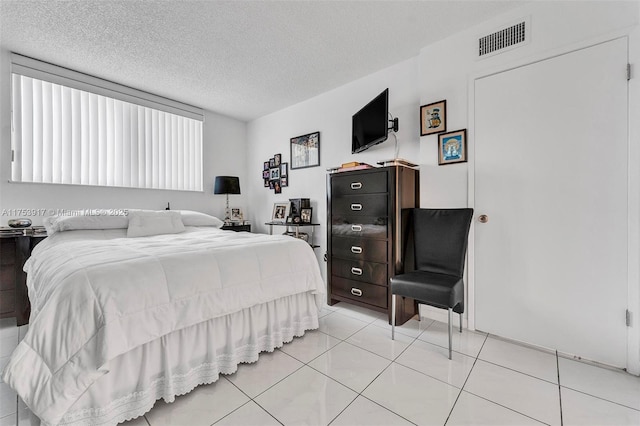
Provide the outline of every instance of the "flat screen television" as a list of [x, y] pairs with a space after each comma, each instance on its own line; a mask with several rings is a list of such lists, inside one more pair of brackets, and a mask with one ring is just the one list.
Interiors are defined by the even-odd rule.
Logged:
[[389, 91], [388, 88], [381, 93], [356, 113], [352, 116], [352, 153], [357, 153], [367, 149], [386, 140], [388, 136], [388, 95]]

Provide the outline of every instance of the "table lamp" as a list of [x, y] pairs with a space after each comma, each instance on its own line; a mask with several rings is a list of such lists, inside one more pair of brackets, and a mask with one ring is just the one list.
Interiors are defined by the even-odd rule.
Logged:
[[232, 176], [216, 176], [214, 186], [214, 194], [226, 194], [226, 205], [224, 222], [228, 224], [231, 221], [229, 203], [229, 194], [240, 194], [239, 178]]

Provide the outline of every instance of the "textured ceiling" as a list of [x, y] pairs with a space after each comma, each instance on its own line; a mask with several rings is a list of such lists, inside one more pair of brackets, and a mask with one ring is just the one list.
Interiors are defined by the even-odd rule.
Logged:
[[292, 105], [414, 56], [425, 46], [522, 4], [517, 1], [155, 1], [118, 1], [98, 0], [76, 1], [16, 1], [0, 0], [0, 45], [9, 50], [247, 121]]

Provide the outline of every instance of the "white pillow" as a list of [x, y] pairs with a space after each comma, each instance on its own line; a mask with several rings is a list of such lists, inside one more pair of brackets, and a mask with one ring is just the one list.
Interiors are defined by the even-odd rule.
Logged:
[[71, 210], [62, 214], [46, 217], [43, 222], [48, 235], [52, 235], [56, 232], [75, 230], [98, 229], [127, 229], [129, 222], [127, 215], [128, 211], [124, 209], [115, 209], [111, 210], [99, 209], [92, 210]]
[[170, 234], [183, 232], [185, 229], [182, 221], [180, 212], [176, 211], [129, 211], [129, 221], [127, 233], [127, 237], [139, 237], [163, 234]]
[[210, 226], [218, 228], [222, 227], [224, 223], [223, 221], [216, 217], [208, 215], [204, 213], [194, 211], [184, 210], [180, 210], [182, 221], [185, 226]]

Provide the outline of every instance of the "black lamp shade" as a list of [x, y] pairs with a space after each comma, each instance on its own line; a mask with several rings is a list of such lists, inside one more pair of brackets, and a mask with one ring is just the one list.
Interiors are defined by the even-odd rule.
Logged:
[[240, 194], [239, 178], [232, 176], [217, 176], [215, 179], [214, 190], [214, 194]]

